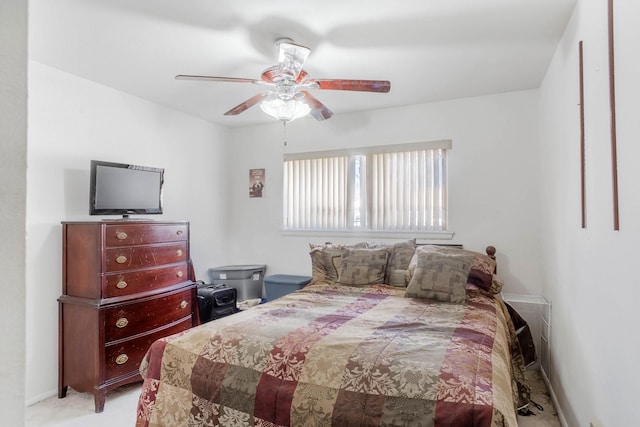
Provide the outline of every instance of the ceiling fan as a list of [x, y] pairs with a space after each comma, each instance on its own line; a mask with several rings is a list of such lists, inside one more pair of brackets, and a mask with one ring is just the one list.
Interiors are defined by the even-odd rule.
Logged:
[[179, 74], [175, 78], [179, 80], [192, 80], [222, 82], [249, 83], [265, 86], [266, 90], [248, 99], [223, 114], [228, 115], [237, 115], [258, 104], [264, 112], [284, 122], [290, 121], [308, 114], [319, 120], [329, 119], [334, 114], [308, 91], [318, 89], [388, 93], [390, 89], [390, 81], [380, 80], [312, 79], [302, 68], [311, 51], [308, 47], [296, 44], [290, 38], [278, 38], [275, 43], [278, 53], [278, 64], [268, 68], [263, 72], [260, 79], [191, 75]]

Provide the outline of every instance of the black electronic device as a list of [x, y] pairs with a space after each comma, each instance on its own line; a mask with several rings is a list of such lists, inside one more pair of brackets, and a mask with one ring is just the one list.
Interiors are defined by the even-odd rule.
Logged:
[[90, 215], [122, 215], [125, 219], [131, 214], [163, 214], [163, 199], [164, 169], [153, 167], [111, 162], [92, 160], [90, 172]]

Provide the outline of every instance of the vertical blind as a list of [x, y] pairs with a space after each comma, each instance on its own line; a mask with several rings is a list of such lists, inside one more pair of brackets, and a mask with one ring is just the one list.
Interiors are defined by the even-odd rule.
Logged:
[[446, 151], [442, 149], [435, 149], [375, 154], [368, 156], [368, 172], [367, 176], [370, 181], [370, 203], [367, 203], [368, 211], [368, 228], [375, 230], [446, 230], [446, 191], [445, 180], [446, 166], [445, 161]]
[[285, 162], [284, 180], [285, 208], [284, 216], [285, 220], [285, 229], [347, 229], [347, 198], [348, 156], [316, 158], [297, 160], [289, 160]]
[[446, 169], [446, 154], [451, 145], [451, 141], [441, 141], [404, 144], [322, 152], [289, 154], [284, 164], [284, 229], [289, 230], [353, 230], [398, 231], [446, 231], [447, 206]]

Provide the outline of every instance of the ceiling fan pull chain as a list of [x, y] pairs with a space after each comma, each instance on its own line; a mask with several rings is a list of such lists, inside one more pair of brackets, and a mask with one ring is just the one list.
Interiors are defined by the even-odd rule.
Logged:
[[287, 160], [286, 154], [287, 144], [287, 121], [284, 121], [283, 119], [283, 137], [284, 141], [283, 152], [283, 161], [286, 162]]

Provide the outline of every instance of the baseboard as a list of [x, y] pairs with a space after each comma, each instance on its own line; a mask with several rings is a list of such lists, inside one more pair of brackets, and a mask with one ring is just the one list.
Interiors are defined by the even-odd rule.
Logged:
[[562, 427], [569, 427], [565, 417], [557, 399], [557, 397], [555, 393], [548, 377], [543, 369], [540, 369], [540, 373], [549, 391], [551, 399], [559, 419], [560, 423]]
[[26, 406], [30, 406], [54, 396], [57, 396], [57, 389], [54, 389], [49, 391], [28, 399], [24, 402]]

